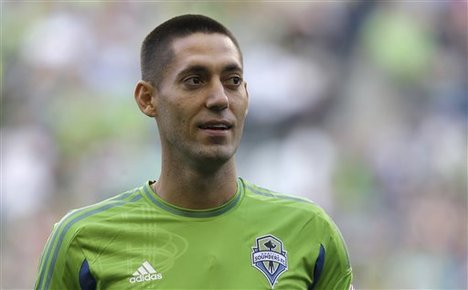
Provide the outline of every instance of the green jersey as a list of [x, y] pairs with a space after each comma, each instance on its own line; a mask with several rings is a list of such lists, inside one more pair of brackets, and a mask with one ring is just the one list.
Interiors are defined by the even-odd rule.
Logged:
[[35, 289], [255, 289], [327, 289], [338, 289], [347, 290], [351, 286], [352, 273], [345, 244], [338, 229], [329, 216], [318, 205], [301, 198], [280, 194], [258, 187], [239, 178], [235, 196], [222, 206], [207, 210], [190, 210], [174, 206], [164, 201], [153, 192], [149, 182], [141, 187], [88, 207], [72, 211], [56, 224], [44, 250], [40, 263]]

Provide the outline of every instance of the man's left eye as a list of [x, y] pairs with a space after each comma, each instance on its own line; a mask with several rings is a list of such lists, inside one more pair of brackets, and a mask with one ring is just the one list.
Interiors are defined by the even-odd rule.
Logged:
[[230, 85], [239, 86], [242, 82], [242, 78], [237, 76], [234, 76], [227, 79], [227, 84]]

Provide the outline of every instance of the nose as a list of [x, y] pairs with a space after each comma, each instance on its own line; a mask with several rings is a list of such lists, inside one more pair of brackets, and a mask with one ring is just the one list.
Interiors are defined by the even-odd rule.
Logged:
[[225, 109], [229, 108], [229, 100], [227, 95], [226, 94], [223, 84], [219, 81], [216, 82], [215, 81], [209, 91], [209, 94], [206, 100], [206, 107], [211, 110], [217, 111], [221, 111]]

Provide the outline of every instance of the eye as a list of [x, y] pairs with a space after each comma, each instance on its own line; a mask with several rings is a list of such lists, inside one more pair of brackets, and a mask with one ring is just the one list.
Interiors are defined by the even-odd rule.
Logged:
[[225, 82], [226, 85], [230, 87], [235, 89], [235, 88], [239, 87], [242, 83], [242, 78], [236, 75], [236, 76], [229, 77]]
[[203, 82], [201, 78], [197, 76], [192, 76], [185, 78], [183, 81], [183, 83], [187, 86], [193, 88], [191, 87], [196, 87], [200, 86]]

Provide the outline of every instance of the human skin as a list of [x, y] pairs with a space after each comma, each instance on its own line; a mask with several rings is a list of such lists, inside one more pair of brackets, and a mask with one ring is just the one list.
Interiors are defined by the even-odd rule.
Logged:
[[158, 87], [153, 87], [150, 82], [139, 81], [135, 89], [135, 99], [142, 112], [156, 119], [161, 142], [162, 154], [161, 175], [157, 182], [152, 184], [154, 190], [162, 199], [176, 206], [193, 209], [203, 209], [216, 207], [228, 201], [235, 194], [237, 187], [237, 176], [234, 155], [239, 145], [247, 112], [248, 102], [247, 84], [243, 79], [243, 69], [240, 53], [229, 37], [216, 33], [195, 33], [188, 36], [175, 39], [172, 43], [173, 58], [167, 68]]

